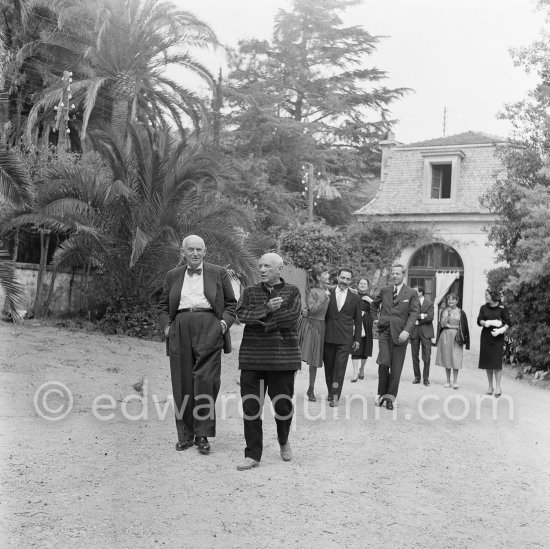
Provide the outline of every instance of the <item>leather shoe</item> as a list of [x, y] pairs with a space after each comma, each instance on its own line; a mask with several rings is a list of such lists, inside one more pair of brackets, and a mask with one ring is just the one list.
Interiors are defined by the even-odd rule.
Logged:
[[391, 400], [392, 399], [386, 399], [386, 408], [389, 410], [393, 410], [394, 408], [393, 404]]
[[419, 384], [420, 382], [420, 378], [415, 378], [412, 383], [415, 384]]
[[424, 379], [423, 383], [425, 386], [429, 386], [430, 384], [430, 383], [429, 379]]
[[186, 450], [194, 445], [194, 441], [192, 440], [193, 439], [185, 441], [176, 443], [176, 450], [178, 451], [182, 451]]
[[259, 466], [259, 461], [252, 459], [254, 458], [246, 457], [243, 462], [237, 465], [237, 470], [242, 471], [251, 469]]
[[289, 443], [288, 440], [285, 444], [281, 445], [280, 446], [280, 454], [283, 461], [290, 461], [292, 458], [292, 451]]
[[198, 448], [199, 453], [206, 455], [210, 453], [211, 452], [211, 448], [209, 443], [207, 439], [207, 437], [196, 437], [195, 440], [195, 444]]

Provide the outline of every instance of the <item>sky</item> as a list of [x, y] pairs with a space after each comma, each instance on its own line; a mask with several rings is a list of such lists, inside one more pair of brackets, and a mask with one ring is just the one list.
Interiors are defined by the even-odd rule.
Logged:
[[[523, 99], [536, 82], [534, 75], [527, 75], [522, 67], [515, 67], [509, 49], [528, 45], [536, 39], [544, 25], [544, 15], [536, 10], [534, 0], [365, 0], [362, 4], [349, 9], [341, 15], [346, 25], [362, 25], [371, 34], [385, 37], [379, 41], [376, 53], [368, 58], [369, 64], [387, 72], [389, 77], [383, 83], [389, 87], [406, 87], [415, 90], [391, 106], [391, 115], [398, 120], [394, 127], [395, 138], [400, 142], [410, 143], [444, 135], [444, 111], [446, 107], [445, 136], [472, 130], [506, 137], [511, 129], [508, 122], [497, 118], [504, 105]], [[290, 0], [173, 0], [179, 7], [190, 11], [210, 24], [222, 44], [235, 47], [238, 40], [251, 38], [270, 39], [274, 17], [278, 9], [289, 9]], [[221, 48], [215, 53], [204, 60], [214, 72], [225, 65], [225, 51]]]

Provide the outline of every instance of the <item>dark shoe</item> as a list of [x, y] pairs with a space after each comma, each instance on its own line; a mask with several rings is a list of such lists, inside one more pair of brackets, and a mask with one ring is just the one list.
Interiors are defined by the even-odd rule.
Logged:
[[500, 398], [502, 393], [498, 392], [500, 393], [496, 393], [495, 391], [494, 396], [496, 398]]
[[420, 382], [420, 378], [415, 378], [412, 383], [415, 384], [419, 384]]
[[355, 378], [351, 380], [352, 384], [354, 382], [357, 382], [358, 378]]
[[423, 383], [425, 386], [429, 386], [430, 384], [430, 383], [429, 379], [424, 379]]
[[359, 380], [363, 380], [364, 378], [364, 374], [359, 374], [358, 377]]
[[209, 443], [206, 437], [196, 437], [195, 440], [195, 444], [198, 448], [199, 453], [206, 455], [210, 453], [211, 452], [211, 448]]
[[313, 388], [309, 388], [307, 392], [308, 400], [312, 402], [316, 402], [316, 397], [315, 397]]
[[178, 451], [182, 451], [186, 450], [194, 445], [194, 441], [192, 439], [190, 440], [181, 442], [177, 442], [176, 445], [176, 450]]
[[393, 410], [394, 408], [393, 404], [391, 400], [392, 399], [386, 399], [386, 408], [389, 410]]

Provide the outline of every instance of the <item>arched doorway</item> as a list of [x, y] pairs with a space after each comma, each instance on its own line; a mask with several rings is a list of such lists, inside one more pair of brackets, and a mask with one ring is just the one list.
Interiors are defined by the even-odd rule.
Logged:
[[445, 244], [439, 243], [432, 243], [419, 248], [413, 255], [410, 261], [408, 271], [408, 283], [410, 287], [419, 285], [423, 287], [425, 291], [425, 296], [434, 301], [436, 297], [436, 276], [438, 272], [442, 275], [449, 273], [458, 273], [458, 277], [452, 283], [450, 287], [446, 290], [445, 295], [452, 292], [458, 295], [459, 299], [458, 307], [462, 307], [463, 284], [464, 278], [464, 268], [462, 260], [459, 254], [451, 247]]

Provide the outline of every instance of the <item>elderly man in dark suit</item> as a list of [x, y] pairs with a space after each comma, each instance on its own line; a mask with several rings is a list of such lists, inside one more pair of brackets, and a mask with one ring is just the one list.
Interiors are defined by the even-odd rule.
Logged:
[[352, 270], [345, 268], [341, 268], [338, 273], [337, 286], [330, 291], [330, 301], [325, 317], [325, 332], [323, 358], [328, 395], [331, 407], [337, 407], [341, 394], [348, 360], [351, 352], [359, 349], [362, 329], [362, 307], [360, 297], [349, 289], [352, 277]]
[[215, 403], [220, 387], [221, 359], [222, 347], [226, 353], [231, 351], [229, 329], [235, 320], [236, 301], [228, 273], [224, 268], [203, 261], [206, 253], [205, 243], [199, 236], [189, 235], [182, 241], [181, 252], [187, 263], [167, 272], [160, 302], [159, 322], [167, 338], [167, 353], [169, 357], [178, 439], [176, 450], [185, 450], [195, 444], [201, 454], [208, 454], [211, 450], [208, 438], [216, 435]]
[[[412, 384], [420, 384], [422, 377], [424, 386], [430, 386], [429, 378], [431, 355], [432, 339], [434, 336], [433, 322], [434, 314], [434, 305], [432, 301], [424, 296], [424, 288], [420, 285], [413, 288], [419, 296], [420, 310], [419, 314], [410, 334], [411, 351], [413, 363], [414, 379]], [[422, 348], [423, 373], [421, 378], [419, 354]]]
[[407, 347], [407, 343], [413, 326], [418, 317], [419, 309], [418, 293], [403, 283], [406, 272], [402, 265], [396, 264], [391, 267], [391, 276], [392, 284], [385, 286], [374, 300], [371, 307], [374, 312], [380, 310], [378, 325], [379, 337], [379, 352], [377, 360], [379, 367], [378, 399], [377, 405], [382, 406], [385, 401], [387, 409], [393, 410], [393, 402], [396, 398]]

